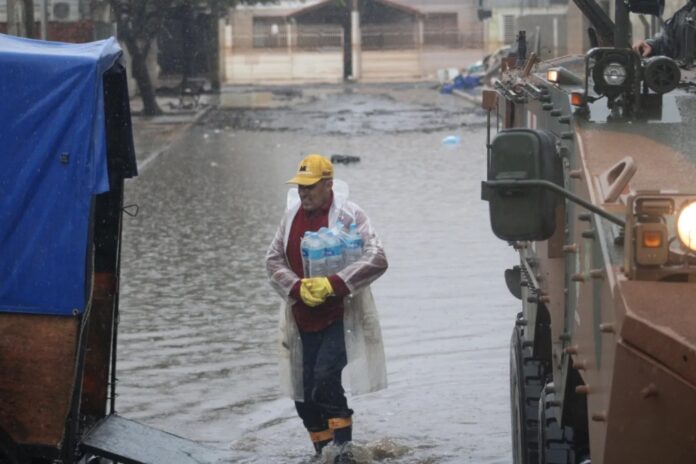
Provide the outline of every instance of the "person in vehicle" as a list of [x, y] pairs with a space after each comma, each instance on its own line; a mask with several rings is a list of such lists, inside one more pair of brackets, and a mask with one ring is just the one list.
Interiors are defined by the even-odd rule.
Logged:
[[[360, 207], [347, 199], [347, 193], [335, 188], [332, 163], [322, 155], [312, 154], [302, 160], [295, 176], [287, 182], [298, 185], [299, 198], [290, 201], [266, 255], [266, 267], [271, 284], [284, 300], [281, 318], [281, 378], [285, 391], [293, 397], [298, 414], [309, 433], [317, 455], [332, 441], [340, 450], [334, 463], [353, 463], [351, 450], [353, 409], [349, 409], [342, 380], [342, 372], [352, 395], [386, 389], [386, 374], [383, 344], [376, 310], [369, 285], [386, 271], [388, 262], [380, 240], [371, 225], [368, 217]], [[316, 231], [336, 224], [355, 225], [364, 245], [359, 258], [331, 276], [305, 277], [300, 245], [306, 231]]]
[[685, 57], [687, 45], [686, 40], [689, 33], [694, 34], [696, 23], [696, 0], [690, 0], [669, 19], [665, 22], [663, 31], [656, 35], [655, 37], [644, 40], [634, 45], [633, 49], [643, 57], [663, 55], [676, 59]]

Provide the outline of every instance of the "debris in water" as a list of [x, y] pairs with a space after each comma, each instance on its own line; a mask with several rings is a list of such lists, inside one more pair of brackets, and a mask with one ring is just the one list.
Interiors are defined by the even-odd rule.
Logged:
[[446, 137], [442, 140], [442, 144], [449, 145], [456, 145], [460, 144], [461, 140], [461, 136], [451, 135]]
[[357, 162], [361, 161], [359, 156], [345, 155], [334, 154], [332, 155], [331, 156], [330, 161], [335, 164], [335, 163], [348, 164]]

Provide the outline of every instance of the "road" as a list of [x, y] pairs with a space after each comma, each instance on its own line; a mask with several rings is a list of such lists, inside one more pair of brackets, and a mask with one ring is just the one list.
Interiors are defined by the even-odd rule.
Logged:
[[[285, 205], [287, 184], [302, 156], [312, 152], [360, 156], [360, 163], [336, 166], [336, 177], [349, 182], [352, 199], [366, 210], [383, 241], [390, 264], [388, 272], [372, 286], [382, 321], [389, 379], [388, 390], [348, 399], [354, 411], [354, 440], [374, 457], [360, 462], [421, 463], [510, 463], [509, 339], [518, 303], [506, 290], [502, 271], [515, 263], [515, 253], [490, 233], [486, 203], [480, 200], [480, 182], [485, 176], [485, 115], [458, 98], [443, 95], [423, 84], [262, 88], [244, 87], [225, 89], [220, 108], [212, 112], [169, 150], [151, 161], [127, 187], [127, 202], [140, 205], [139, 216], [126, 219], [124, 230], [117, 411], [125, 416], [227, 450], [230, 463], [311, 463], [311, 445], [290, 400], [279, 396], [276, 371], [278, 298], [267, 283], [263, 259]], [[461, 136], [461, 144], [449, 146], [440, 141], [451, 134]]]

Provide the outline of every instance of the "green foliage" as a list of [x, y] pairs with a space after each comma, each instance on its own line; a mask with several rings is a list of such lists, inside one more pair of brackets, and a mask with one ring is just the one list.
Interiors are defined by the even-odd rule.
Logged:
[[169, 13], [175, 11], [193, 16], [203, 14], [219, 17], [226, 15], [229, 9], [244, 4], [276, 3], [276, 0], [107, 0], [114, 14], [114, 18], [117, 25], [119, 39], [124, 43], [131, 57], [131, 72], [137, 83], [144, 106], [144, 114], [149, 115], [160, 114], [161, 110], [157, 104], [154, 89], [146, 65], [146, 61], [151, 45], [161, 31], [164, 21]]
[[192, 14], [205, 13], [221, 16], [227, 13], [228, 9], [244, 4], [258, 4], [277, 3], [277, 0], [108, 0], [115, 14], [116, 20], [120, 28], [126, 27], [128, 33], [132, 34], [138, 38], [155, 37], [167, 12], [173, 9], [184, 8], [188, 9]]

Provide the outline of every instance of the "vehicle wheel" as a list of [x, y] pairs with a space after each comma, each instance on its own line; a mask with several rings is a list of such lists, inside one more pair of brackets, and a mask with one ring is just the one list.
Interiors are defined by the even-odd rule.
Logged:
[[539, 402], [539, 462], [543, 464], [574, 464], [575, 460], [573, 440], [573, 430], [571, 427], [563, 426], [559, 423], [557, 417], [560, 413], [560, 408], [555, 398], [553, 383], [547, 383], [543, 390]]
[[9, 435], [2, 430], [0, 430], [0, 464], [16, 464], [20, 462], [20, 456], [19, 451], [16, 445]]
[[[539, 400], [544, 378], [543, 366], [541, 362], [533, 357], [533, 351], [531, 346], [523, 346], [523, 328], [517, 325], [512, 333], [510, 364], [512, 436], [513, 454], [513, 463], [518, 464], [530, 464], [538, 462], [538, 414]], [[518, 319], [522, 317], [520, 312]]]

